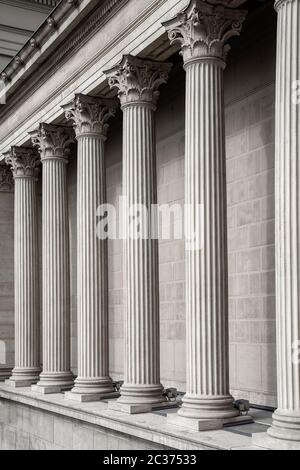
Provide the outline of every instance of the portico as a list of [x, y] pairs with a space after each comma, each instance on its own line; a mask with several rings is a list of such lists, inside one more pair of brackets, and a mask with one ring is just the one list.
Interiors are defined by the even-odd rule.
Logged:
[[[82, 44], [74, 45], [76, 34], [69, 41], [83, 53], [74, 69], [75, 57], [71, 53], [64, 65], [69, 75], [57, 93], [54, 85], [64, 78], [62, 68], [42, 77], [47, 90], [39, 102], [39, 88], [25, 77], [22, 88], [18, 80], [26, 70], [8, 67], [3, 76], [7, 98], [1, 114], [8, 122], [0, 121], [1, 139], [0, 152], [14, 179], [15, 364], [2, 392], [5, 400], [20, 400], [27, 406], [40, 398], [42, 407], [56, 410], [57, 403], [64, 409], [96, 413], [102, 426], [109, 428], [117, 418], [130, 425], [131, 415], [148, 414], [170, 407], [164, 390], [173, 384], [172, 377], [165, 380], [165, 363], [171, 364], [171, 331], [178, 323], [179, 294], [184, 315], [178, 333], [184, 353], [184, 398], [179, 408], [154, 425], [172, 437], [172, 445], [177, 445], [179, 429], [195, 432], [222, 431], [224, 425], [252, 421], [239, 414], [230, 382], [230, 372], [243, 374], [236, 353], [234, 365], [230, 358], [230, 322], [234, 324], [236, 338], [245, 305], [252, 301], [250, 315], [255, 316], [254, 300], [263, 303], [262, 291], [258, 301], [255, 296], [263, 284], [262, 278], [271, 270], [264, 261], [263, 255], [270, 246], [260, 240], [254, 243], [252, 225], [247, 236], [251, 253], [240, 255], [230, 245], [232, 182], [238, 171], [236, 163], [234, 177], [226, 172], [226, 153], [230, 154], [230, 146], [226, 146], [226, 131], [225, 68], [233, 70], [242, 54], [237, 46], [252, 25], [247, 16], [248, 3], [241, 0], [142, 1], [103, 2], [93, 10], [90, 0], [79, 2], [78, 11], [61, 1], [52, 14], [63, 37], [81, 23]], [[275, 2], [278, 19], [276, 64], [276, 102], [275, 215], [277, 363], [276, 395], [279, 405], [267, 434], [252, 438], [255, 446], [300, 449], [300, 364], [293, 352], [299, 336], [299, 318], [298, 207], [299, 104], [293, 102], [293, 88], [300, 79], [299, 56], [300, 0], [280, 0]], [[184, 197], [179, 201], [189, 207], [185, 220], [186, 242], [172, 246], [152, 238], [137, 239], [132, 232], [136, 225], [125, 224], [125, 240], [99, 240], [96, 231], [98, 207], [116, 199], [117, 191], [131, 205], [142, 205], [149, 209], [162, 199], [162, 183], [172, 203], [169, 163], [172, 157], [172, 131], [165, 138], [166, 163], [157, 162], [160, 152], [160, 129], [171, 79], [173, 110], [163, 120], [176, 120], [176, 77], [179, 67], [185, 71], [184, 129], [180, 129], [184, 141], [182, 179]], [[252, 192], [256, 214], [259, 209], [264, 225], [263, 206], [252, 180], [239, 181], [239, 197], [246, 198]], [[40, 48], [34, 56], [24, 56], [24, 68], [39, 80], [38, 64], [44, 54]], [[62, 41], [56, 51], [54, 36], [45, 34], [45, 48], [50, 65], [59, 50], [69, 54]], [[111, 31], [123, 20], [122, 8], [128, 13], [127, 33], [119, 37]], [[24, 119], [17, 113], [13, 123], [12, 112], [19, 109], [14, 95], [20, 86]], [[241, 379], [240, 390], [252, 403], [256, 392]], [[243, 219], [238, 230], [247, 225], [248, 212], [240, 216], [234, 203], [234, 220]], [[236, 133], [232, 139], [243, 155], [245, 143]], [[25, 87], [35, 98], [31, 109], [26, 99]], [[94, 38], [84, 25], [87, 17], [91, 28], [98, 28]], [[260, 283], [256, 290], [251, 282], [259, 269]], [[147, 221], [149, 232], [156, 223], [152, 214]], [[201, 246], [191, 245], [192, 238], [204, 240]], [[173, 260], [172, 253], [183, 252], [183, 259]], [[116, 379], [124, 381], [119, 393], [114, 383]], [[251, 161], [263, 165], [252, 150]], [[121, 133], [122, 144], [118, 146], [113, 138]], [[247, 288], [241, 284], [247, 268]], [[238, 284], [231, 288], [232, 271]], [[124, 367], [121, 375], [117, 373], [120, 361]], [[42, 211], [38, 210], [38, 186]], [[253, 260], [256, 255], [260, 263], [257, 269]], [[91, 62], [83, 62], [88, 51]], [[232, 63], [230, 47], [236, 52]], [[244, 341], [237, 339], [237, 350]], [[39, 250], [39, 226], [42, 243]], [[234, 297], [234, 314], [230, 303]], [[255, 349], [255, 341], [247, 351]], [[260, 395], [267, 395], [266, 387]], [[171, 272], [168, 257], [172, 259]]]

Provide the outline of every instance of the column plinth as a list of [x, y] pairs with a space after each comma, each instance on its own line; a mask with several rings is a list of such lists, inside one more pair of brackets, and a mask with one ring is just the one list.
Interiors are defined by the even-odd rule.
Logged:
[[245, 13], [235, 9], [217, 6], [198, 0], [192, 0], [188, 8], [174, 19], [164, 24], [168, 32], [170, 43], [180, 43], [186, 72], [186, 137], [185, 160], [185, 195], [186, 213], [185, 217], [186, 241], [186, 317], [187, 339], [187, 387], [182, 406], [177, 415], [169, 418], [173, 423], [199, 430], [220, 428], [225, 423], [243, 419], [233, 405], [234, 400], [229, 391], [228, 309], [228, 297], [226, 172], [223, 71], [226, 65], [226, 59], [229, 48], [227, 41], [229, 37], [239, 34]]
[[255, 443], [271, 449], [300, 450], [300, 356], [299, 352], [300, 314], [299, 306], [300, 302], [300, 238], [299, 234], [300, 216], [300, 169], [299, 165], [300, 145], [300, 134], [299, 130], [300, 114], [299, 94], [296, 93], [300, 78], [300, 64], [299, 60], [300, 46], [300, 0], [278, 0], [274, 3], [278, 14], [277, 41], [276, 107], [275, 189], [276, 287], [276, 308], [277, 386], [278, 408], [273, 415], [273, 421], [267, 435], [255, 436]]
[[6, 162], [12, 169], [15, 185], [15, 219], [14, 224], [15, 232], [14, 237], [15, 297], [15, 366], [10, 377], [5, 383], [13, 387], [26, 387], [37, 382], [41, 370], [40, 366], [39, 345], [39, 294], [37, 213], [37, 201], [36, 188], [38, 173], [39, 157], [33, 148], [12, 147], [11, 151], [6, 156]]
[[108, 277], [107, 240], [98, 240], [96, 231], [97, 209], [100, 205], [106, 204], [106, 175], [104, 147], [108, 128], [108, 119], [113, 116], [117, 104], [115, 100], [78, 95], [72, 103], [64, 107], [67, 118], [73, 120], [78, 144], [77, 193], [77, 251], [78, 267], [77, 271], [78, 323], [78, 375], [73, 389], [64, 396], [70, 399], [84, 402], [97, 400], [114, 395], [115, 391], [109, 373], [108, 286]]
[[[124, 252], [125, 314], [125, 372], [124, 383], [120, 391], [121, 396], [116, 403], [110, 403], [109, 407], [129, 413], [136, 413], [148, 411], [154, 406], [164, 403], [163, 388], [160, 382], [159, 312], [158, 255], [158, 241], [151, 239], [149, 235], [143, 239], [137, 237], [133, 226], [128, 223], [128, 208], [141, 205], [151, 213], [151, 205], [157, 203], [156, 158], [155, 141], [155, 112], [159, 85], [166, 82], [171, 65], [141, 60], [131, 56], [125, 56], [120, 65], [107, 72], [111, 88], [117, 87], [124, 116], [123, 123], [123, 196], [125, 201]], [[152, 223], [151, 216], [148, 216], [149, 230]]]
[[42, 246], [43, 262], [42, 276], [43, 292], [43, 369], [38, 383], [32, 387], [33, 390], [42, 393], [55, 393], [69, 389], [73, 386], [73, 376], [70, 370], [70, 294], [69, 227], [66, 166], [68, 162], [69, 143], [73, 142], [69, 130], [56, 126], [41, 124], [39, 130], [31, 133], [33, 144], [39, 148], [43, 170], [43, 208]]

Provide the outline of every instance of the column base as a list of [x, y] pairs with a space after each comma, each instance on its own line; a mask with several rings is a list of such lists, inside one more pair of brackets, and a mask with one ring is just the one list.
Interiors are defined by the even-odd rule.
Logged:
[[272, 437], [269, 433], [255, 433], [252, 438], [252, 445], [263, 448], [269, 450], [300, 450], [300, 441], [296, 441], [276, 438]]
[[158, 403], [152, 404], [129, 404], [123, 403], [118, 400], [114, 401], [108, 403], [108, 409], [110, 410], [117, 411], [128, 414], [136, 414], [149, 413], [153, 411], [160, 410], [166, 408], [173, 408], [174, 404], [166, 401]]
[[119, 392], [97, 393], [79, 393], [72, 390], [73, 391], [66, 391], [64, 395], [66, 399], [83, 403], [90, 402], [100, 401], [106, 399], [118, 398], [120, 396]]
[[[13, 388], [22, 388], [34, 386], [32, 385], [36, 382], [34, 382], [31, 380], [23, 380], [17, 379], [17, 380], [12, 377], [6, 380], [5, 381], [5, 385], [9, 386]], [[37, 382], [38, 378], [36, 381]]]
[[233, 406], [234, 399], [231, 395], [219, 396], [211, 396], [185, 395], [183, 399], [183, 403], [182, 408], [178, 411], [178, 415], [184, 418], [199, 420], [224, 420], [239, 417], [239, 410]]
[[164, 407], [169, 404], [163, 394], [163, 388], [161, 384], [156, 385], [137, 385], [123, 384], [120, 390], [121, 397], [117, 401], [109, 402], [108, 407], [109, 409], [129, 414], [134, 414], [151, 412], [154, 409]]
[[0, 367], [0, 382], [4, 381], [10, 377], [12, 373], [12, 368], [10, 367], [2, 366], [4, 367]]
[[31, 387], [32, 391], [43, 394], [48, 394], [59, 393], [66, 390], [70, 390], [74, 384], [73, 376], [70, 372], [56, 373], [46, 373], [42, 372], [39, 382]]
[[253, 438], [257, 446], [261, 441], [260, 445], [271, 449], [288, 450], [300, 450], [300, 413], [294, 413], [278, 409], [274, 412], [272, 426], [266, 431], [268, 432]]
[[14, 368], [12, 371], [12, 375], [6, 380], [5, 381], [5, 385], [15, 388], [29, 387], [33, 384], [37, 383], [39, 379], [39, 377], [41, 370], [40, 368], [34, 368], [28, 369]]
[[65, 398], [75, 401], [84, 402], [89, 402], [98, 401], [102, 399], [109, 398], [118, 398], [120, 394], [116, 392], [113, 386], [111, 378], [107, 376], [108, 377], [93, 377], [89, 378], [83, 377], [77, 377], [75, 381], [75, 385], [70, 392], [65, 393]]
[[172, 413], [167, 416], [167, 424], [178, 426], [196, 431], [202, 431], [217, 430], [221, 429], [225, 426], [234, 425], [254, 423], [251, 416], [238, 416], [229, 418], [217, 419], [198, 419], [188, 418], [181, 416], [177, 413]]

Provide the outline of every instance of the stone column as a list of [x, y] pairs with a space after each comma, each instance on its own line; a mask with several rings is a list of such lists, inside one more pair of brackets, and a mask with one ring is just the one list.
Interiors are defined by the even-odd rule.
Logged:
[[[136, 413], [149, 410], [156, 404], [160, 404], [164, 401], [163, 388], [160, 383], [159, 322], [158, 241], [150, 239], [147, 233], [144, 239], [138, 237], [134, 224], [129, 224], [129, 207], [141, 205], [150, 212], [151, 206], [157, 202], [156, 160], [155, 139], [155, 125], [154, 114], [159, 93], [157, 90], [159, 85], [166, 82], [170, 65], [142, 60], [131, 56], [125, 56], [120, 65], [107, 72], [110, 86], [118, 88], [120, 101], [124, 115], [123, 128], [123, 195], [125, 200], [124, 253], [125, 319], [125, 377], [118, 402], [109, 405], [125, 412]], [[151, 229], [152, 222], [150, 214], [149, 218], [140, 216], [141, 224]]]
[[78, 146], [77, 187], [77, 254], [78, 266], [77, 273], [78, 323], [78, 376], [75, 381], [75, 386], [72, 391], [66, 393], [66, 398], [81, 401], [93, 401], [110, 395], [114, 390], [109, 373], [108, 289], [107, 248], [107, 240], [101, 240], [97, 238], [96, 228], [97, 220], [97, 208], [101, 205], [106, 204], [106, 174], [104, 147], [108, 128], [108, 119], [113, 115], [117, 104], [116, 100], [80, 95], [76, 95], [75, 100], [65, 107], [67, 119], [71, 119], [74, 123]]
[[38, 175], [39, 155], [31, 148], [12, 147], [11, 151], [6, 156], [6, 163], [11, 167], [15, 183], [14, 245], [15, 295], [15, 366], [10, 377], [5, 383], [14, 387], [25, 387], [37, 382], [40, 371], [39, 338], [39, 290], [38, 255], [37, 210], [37, 202], [36, 187]]
[[229, 392], [228, 309], [227, 225], [226, 174], [223, 73], [229, 48], [227, 41], [231, 36], [240, 34], [245, 12], [222, 6], [231, 2], [191, 0], [189, 7], [174, 19], [165, 23], [171, 44], [178, 43], [181, 47], [186, 73], [186, 138], [185, 159], [186, 249], [186, 317], [187, 339], [187, 388], [182, 407], [173, 422], [195, 428], [196, 430], [221, 427], [225, 422], [234, 420], [239, 414], [233, 405], [233, 398]]
[[274, 3], [278, 14], [277, 53], [276, 101], [276, 145], [275, 168], [275, 196], [276, 218], [275, 230], [276, 238], [276, 276], [277, 356], [277, 384], [278, 408], [273, 416], [273, 422], [267, 436], [257, 436], [257, 443], [261, 442], [263, 446], [275, 449], [300, 450], [300, 294], [300, 169], [299, 165], [300, 145], [300, 0], [280, 0]]
[[69, 130], [61, 127], [45, 124], [41, 124], [38, 130], [30, 133], [33, 144], [39, 148], [43, 170], [43, 182], [42, 191], [43, 201], [42, 208], [43, 212], [42, 229], [42, 257], [43, 265], [42, 274], [43, 296], [43, 370], [37, 385], [32, 389], [41, 393], [54, 393], [71, 388], [73, 384], [73, 377], [70, 371], [70, 303], [69, 228], [66, 166], [68, 162], [69, 145], [72, 141]]

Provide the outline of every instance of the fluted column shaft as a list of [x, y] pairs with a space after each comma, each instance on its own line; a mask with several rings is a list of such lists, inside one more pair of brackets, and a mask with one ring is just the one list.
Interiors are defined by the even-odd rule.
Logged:
[[[123, 411], [133, 413], [146, 410], [147, 408], [164, 401], [163, 390], [160, 380], [159, 294], [158, 263], [158, 241], [150, 237], [153, 221], [151, 208], [157, 201], [155, 122], [154, 115], [159, 94], [157, 90], [160, 84], [166, 82], [170, 65], [147, 61], [130, 56], [124, 56], [122, 63], [108, 72], [110, 86], [118, 88], [123, 114], [123, 195], [125, 203], [124, 212], [124, 251], [125, 325], [125, 368], [124, 381], [118, 403]], [[134, 215], [139, 218], [139, 223], [133, 220]], [[140, 225], [141, 231], [136, 230]]]
[[36, 369], [39, 370], [38, 340], [38, 266], [37, 247], [38, 243], [37, 236], [37, 209], [36, 186], [36, 179], [31, 177], [21, 177], [15, 179], [15, 280], [15, 306], [16, 310], [15, 325], [15, 332], [16, 336], [15, 347], [15, 367], [18, 369], [29, 369], [33, 367], [35, 370], [34, 374], [36, 378]]
[[226, 56], [229, 48], [226, 43], [229, 37], [239, 33], [245, 13], [229, 8], [211, 5], [209, 1], [192, 0], [187, 9], [172, 20], [164, 24], [168, 32], [171, 43], [180, 43], [186, 72], [186, 136], [185, 159], [185, 189], [186, 269], [187, 386], [182, 408], [177, 412], [180, 417], [198, 420], [215, 420], [221, 422], [235, 418], [239, 413], [233, 406], [233, 398], [229, 392], [228, 307], [227, 225], [225, 133], [224, 114], [224, 95], [223, 72], [226, 65]]
[[43, 371], [41, 375], [41, 380], [59, 380], [61, 375], [69, 375], [70, 363], [70, 305], [69, 264], [69, 237], [67, 195], [66, 168], [67, 159], [55, 158], [42, 159], [43, 171], [43, 249], [43, 339]]
[[276, 305], [277, 337], [277, 378], [278, 408], [273, 417], [273, 424], [268, 433], [273, 437], [286, 441], [291, 440], [300, 448], [300, 367], [299, 354], [300, 320], [300, 239], [299, 231], [300, 221], [300, 167], [299, 163], [300, 145], [300, 103], [295, 94], [296, 90], [295, 84], [300, 81], [300, 0], [295, 0], [276, 1], [278, 16], [277, 55], [276, 100], [276, 144], [275, 171], [276, 239]]
[[108, 274], [107, 239], [99, 239], [96, 232], [97, 214], [97, 208], [106, 204], [106, 173], [104, 145], [108, 128], [107, 120], [114, 114], [116, 104], [115, 100], [88, 96], [79, 94], [75, 96], [74, 100], [64, 107], [67, 119], [72, 120], [74, 125], [78, 144], [77, 189], [77, 257], [78, 339], [78, 375], [73, 390], [66, 394], [67, 398], [82, 401], [92, 401], [97, 400], [114, 392], [112, 381], [109, 375], [109, 350], [108, 311]]
[[10, 154], [6, 159], [12, 167], [15, 181], [14, 236], [14, 243], [15, 251], [14, 255], [15, 277], [15, 365], [11, 378], [5, 382], [13, 386], [27, 386], [37, 382], [40, 371], [39, 340], [39, 293], [37, 217], [37, 197], [36, 193], [38, 157], [32, 149], [13, 148]]
[[69, 224], [66, 167], [68, 158], [65, 146], [68, 136], [64, 134], [64, 130], [58, 127], [43, 125], [42, 130], [33, 135], [33, 143], [39, 146], [43, 170], [42, 193], [43, 197], [42, 210], [43, 214], [42, 227], [42, 244], [43, 266], [42, 272], [43, 300], [42, 304], [43, 312], [43, 369], [38, 384], [32, 389], [42, 393], [53, 393], [70, 388], [73, 383], [73, 377], [70, 371], [70, 271], [69, 248]]
[[[229, 393], [228, 362], [228, 327], [227, 252], [226, 215], [227, 211], [226, 198], [225, 144], [223, 82], [223, 65], [220, 61], [194, 62], [186, 67], [186, 118], [185, 201], [187, 205], [186, 234], [187, 239], [186, 254], [186, 292], [187, 356], [187, 387], [183, 407], [179, 414], [200, 418], [237, 414], [232, 408], [232, 398]], [[199, 248], [190, 244], [195, 232], [198, 238], [201, 232]]]
[[82, 390], [89, 387], [95, 392], [112, 392], [112, 385], [108, 370], [108, 280], [107, 257], [107, 240], [98, 240], [96, 236], [96, 211], [98, 206], [106, 203], [106, 185], [104, 151], [104, 143], [102, 138], [97, 136], [83, 136], [78, 138], [78, 188], [77, 225], [78, 284], [78, 375], [75, 388]]
[[[124, 384], [121, 390], [121, 401], [149, 401], [153, 402], [162, 400], [162, 388], [160, 384], [159, 323], [158, 268], [158, 241], [150, 239], [135, 239], [135, 225], [126, 223], [125, 229], [124, 252], [124, 274], [126, 294], [125, 343], [125, 375]], [[123, 146], [123, 194], [128, 208], [141, 204], [150, 211], [151, 205], [157, 203], [156, 160], [155, 143], [154, 110], [152, 105], [138, 104], [127, 105], [124, 109]], [[129, 214], [127, 213], [126, 222]]]

